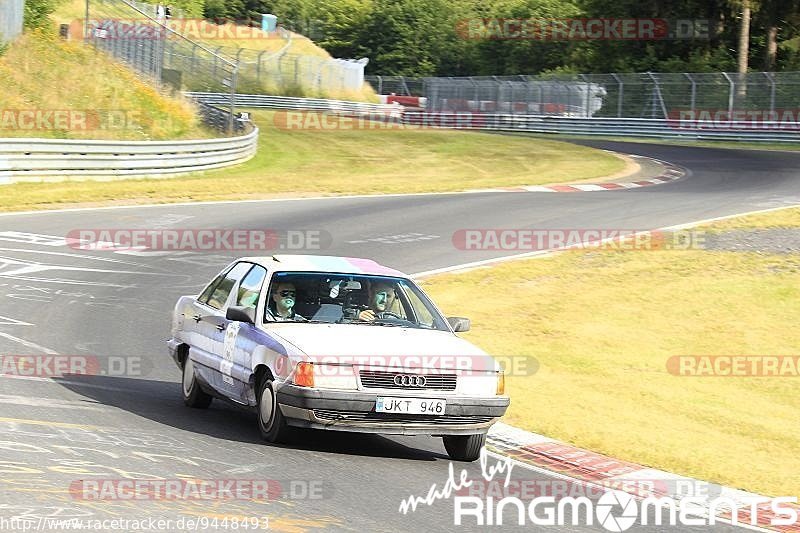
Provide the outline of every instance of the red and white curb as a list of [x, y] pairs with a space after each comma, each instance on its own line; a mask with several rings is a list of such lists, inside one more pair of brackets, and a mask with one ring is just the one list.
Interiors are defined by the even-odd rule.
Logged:
[[[791, 525], [783, 526], [770, 525], [773, 518], [786, 519], [786, 515], [773, 513], [769, 497], [666, 472], [625, 461], [617, 460], [601, 454], [583, 449], [502, 423], [496, 423], [489, 431], [487, 439], [487, 449], [522, 463], [566, 477], [577, 482], [629, 493], [637, 497], [665, 497], [677, 500], [693, 495], [687, 493], [686, 487], [702, 487], [703, 495], [717, 499], [726, 498], [736, 503], [739, 510], [737, 523], [758, 529], [791, 533], [800, 532], [800, 519]], [[730, 509], [720, 506], [715, 516], [728, 522], [731, 517]], [[751, 525], [751, 511], [753, 504], [758, 511], [756, 520]], [[800, 516], [800, 505], [780, 504], [783, 508], [792, 507]], [[646, 493], [641, 492], [646, 486]]]
[[657, 163], [663, 167], [662, 173], [655, 177], [629, 182], [613, 182], [583, 183], [556, 185], [502, 187], [485, 189], [472, 190], [468, 192], [587, 192], [602, 191], [639, 188], [667, 183], [683, 178], [687, 175], [687, 170], [663, 161], [646, 158]]

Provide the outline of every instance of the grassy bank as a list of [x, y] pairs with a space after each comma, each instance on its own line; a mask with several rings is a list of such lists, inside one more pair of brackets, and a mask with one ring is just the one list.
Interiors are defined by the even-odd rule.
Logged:
[[[473, 330], [464, 336], [494, 354], [530, 356], [542, 365], [534, 376], [509, 376], [506, 387], [513, 401], [505, 421], [520, 427], [615, 457], [686, 475], [777, 496], [800, 495], [800, 480], [797, 476], [800, 441], [796, 431], [800, 404], [798, 377], [684, 377], [667, 372], [667, 359], [681, 355], [797, 355], [800, 338], [796, 320], [800, 310], [800, 255], [716, 251], [583, 251], [565, 252], [545, 258], [513, 262], [463, 273], [438, 276], [427, 281], [426, 288], [447, 313], [473, 318]], [[795, 209], [719, 222], [711, 230], [800, 226], [800, 210]], [[492, 298], [476, 298], [475, 294], [492, 294]]]
[[36, 137], [147, 140], [200, 138], [214, 136], [200, 125], [193, 106], [187, 100], [162, 94], [126, 68], [102, 54], [74, 42], [65, 42], [47, 32], [35, 32], [23, 36], [12, 44], [0, 59], [0, 77], [3, 81], [3, 89], [0, 93], [0, 137]]
[[106, 182], [23, 183], [3, 186], [0, 198], [0, 210], [45, 209], [91, 203], [139, 203], [266, 198], [278, 195], [320, 195], [354, 193], [363, 194], [454, 191], [475, 188], [545, 183], [600, 177], [618, 172], [626, 165], [623, 161], [605, 152], [548, 140], [535, 140], [459, 131], [381, 129], [327, 131], [278, 128], [274, 112], [255, 111], [252, 116], [261, 128], [258, 154], [244, 165], [187, 178], [125, 180]]
[[[290, 32], [284, 34], [262, 32], [259, 28], [242, 26], [231, 23], [219, 24], [192, 17], [184, 19], [173, 17], [168, 23], [169, 27], [191, 40], [212, 50], [233, 61], [237, 58], [241, 61], [238, 76], [238, 92], [322, 98], [329, 98], [373, 102], [378, 102], [377, 94], [368, 83], [358, 90], [344, 90], [336, 79], [324, 80], [318, 85], [315, 81], [320, 72], [320, 61], [331, 59], [330, 54], [305, 36]], [[85, 15], [85, 0], [61, 0], [51, 18], [57, 24], [69, 24], [73, 39], [81, 39]], [[141, 20], [145, 16], [121, 4], [95, 3], [90, 4], [89, 20], [114, 19], [124, 21]], [[209, 80], [192, 80], [192, 72], [183, 72], [184, 90], [208, 90], [192, 85]], [[283, 35], [291, 36], [288, 41]]]

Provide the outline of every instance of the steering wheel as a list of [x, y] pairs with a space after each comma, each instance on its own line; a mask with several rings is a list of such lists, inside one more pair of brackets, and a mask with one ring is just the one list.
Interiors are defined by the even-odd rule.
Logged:
[[393, 318], [401, 320], [406, 320], [399, 316], [399, 315], [392, 312], [386, 311], [384, 311], [380, 313], [375, 314], [377, 319]]

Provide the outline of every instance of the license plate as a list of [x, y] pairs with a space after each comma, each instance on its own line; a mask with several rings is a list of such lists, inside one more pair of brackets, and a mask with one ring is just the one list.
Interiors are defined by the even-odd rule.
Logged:
[[446, 400], [442, 399], [412, 398], [382, 397], [377, 397], [376, 402], [376, 412], [407, 414], [440, 415], [445, 415]]

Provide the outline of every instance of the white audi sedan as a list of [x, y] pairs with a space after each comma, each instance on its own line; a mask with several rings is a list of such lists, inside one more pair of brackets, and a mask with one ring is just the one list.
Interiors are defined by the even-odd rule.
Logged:
[[466, 318], [445, 318], [420, 288], [406, 275], [367, 259], [304, 255], [278, 255], [270, 257], [243, 258], [230, 264], [197, 295], [180, 297], [175, 308], [168, 350], [183, 372], [182, 386], [184, 401], [190, 407], [205, 408], [217, 397], [257, 411], [259, 431], [267, 441], [278, 442], [286, 438], [293, 427], [386, 434], [442, 436], [447, 453], [455, 460], [473, 461], [478, 458], [489, 428], [505, 413], [510, 401], [504, 394], [504, 376], [496, 360], [455, 334], [470, 329]]

